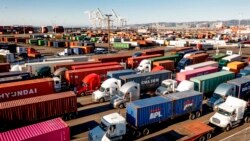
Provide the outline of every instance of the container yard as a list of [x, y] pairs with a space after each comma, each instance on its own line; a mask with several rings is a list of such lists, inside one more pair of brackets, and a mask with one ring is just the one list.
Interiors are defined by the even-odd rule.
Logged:
[[[205, 1], [201, 4], [193, 0], [180, 2], [169, 2], [161, 0], [155, 3], [131, 1], [106, 1], [94, 2], [89, 0], [85, 1], [55, 3], [45, 0], [46, 6], [42, 6], [30, 0], [26, 1], [25, 5], [15, 1], [2, 1], [0, 8], [1, 13], [0, 36], [0, 141], [111, 141], [115, 140], [130, 141], [134, 140], [139, 141], [169, 140], [174, 141], [233, 141], [250, 141], [249, 131], [250, 121], [250, 28], [249, 11], [244, 8], [250, 5], [242, 0], [229, 2], [225, 0], [218, 1], [215, 6], [213, 2]], [[74, 8], [69, 7], [74, 3]], [[233, 5], [235, 10], [231, 10]]]

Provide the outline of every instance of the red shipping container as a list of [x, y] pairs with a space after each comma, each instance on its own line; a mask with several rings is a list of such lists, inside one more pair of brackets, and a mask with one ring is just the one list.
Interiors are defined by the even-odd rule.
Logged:
[[0, 141], [70, 141], [70, 130], [67, 124], [60, 118], [54, 118], [56, 119], [49, 120], [35, 124], [12, 130], [1, 133], [0, 134]]
[[9, 72], [10, 68], [10, 64], [8, 63], [0, 63], [0, 72]]
[[132, 57], [128, 58], [128, 68], [135, 68], [139, 65], [142, 60], [151, 58], [163, 56], [160, 54], [155, 54], [153, 55], [145, 55], [137, 57]]
[[206, 60], [209, 56], [207, 53], [200, 53], [202, 54], [198, 54], [186, 57], [191, 60], [192, 60], [192, 64], [195, 64], [205, 62]]
[[213, 73], [218, 71], [218, 68], [217, 67], [207, 66], [208, 67], [204, 67], [193, 70], [183, 71], [185, 72], [180, 72], [176, 74], [176, 78], [177, 82], [180, 82], [184, 80], [189, 80], [190, 78], [199, 76], [207, 74]]
[[165, 50], [163, 49], [150, 49], [152, 50], [147, 50], [143, 52], [145, 55], [148, 55], [161, 54], [163, 57], [165, 53]]
[[7, 127], [16, 127], [20, 125], [27, 124], [33, 122], [39, 121], [55, 117], [64, 116], [71, 117], [75, 114], [77, 113], [77, 98], [76, 96], [73, 92], [69, 91], [65, 92], [47, 95], [28, 98], [24, 99], [16, 100], [5, 102], [0, 103], [0, 127], [5, 127], [7, 124]]
[[130, 55], [123, 55], [115, 56], [111, 55], [113, 56], [109, 56], [101, 57], [97, 58], [97, 60], [103, 62], [103, 63], [108, 62], [123, 62], [127, 63], [128, 58], [132, 56]]
[[111, 66], [100, 67], [84, 69], [74, 70], [69, 70], [65, 72], [65, 77], [69, 85], [77, 86], [81, 85], [82, 81], [84, 78], [84, 77], [88, 75], [88, 74], [95, 73], [99, 75], [100, 75], [101, 81], [102, 81], [106, 80], [107, 76], [107, 72], [110, 71], [122, 70], [125, 68], [120, 65], [115, 65]]
[[68, 69], [69, 71], [71, 68], [71, 66], [80, 65], [84, 65], [95, 64], [102, 63], [99, 61], [90, 61], [88, 62], [73, 62], [62, 64], [60, 64], [54, 65], [54, 70], [56, 70], [60, 68], [64, 68], [63, 67]]
[[153, 62], [153, 67], [161, 66], [166, 70], [174, 71], [173, 70], [175, 69], [174, 64], [175, 62], [171, 60], [163, 60], [165, 61], [161, 61]]
[[73, 70], [84, 69], [89, 68], [102, 67], [106, 66], [119, 65], [119, 63], [117, 62], [110, 62], [106, 63], [100, 63], [96, 64], [82, 65], [71, 66], [72, 71]]
[[40, 79], [28, 80], [23, 81], [7, 83], [4, 83], [0, 85], [0, 102], [5, 102], [7, 101], [21, 99], [26, 98], [43, 95], [47, 95], [50, 94], [55, 93], [54, 84], [54, 80], [51, 78], [44, 78]]

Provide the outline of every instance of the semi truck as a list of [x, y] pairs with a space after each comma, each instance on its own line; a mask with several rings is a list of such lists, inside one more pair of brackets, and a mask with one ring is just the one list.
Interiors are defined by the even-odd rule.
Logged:
[[209, 66], [218, 67], [218, 62], [212, 61], [207, 61], [205, 62], [196, 64], [187, 66], [186, 65], [185, 70], [195, 70], [195, 69], [204, 67]]
[[233, 128], [239, 125], [243, 122], [249, 123], [250, 121], [250, 111], [248, 105], [247, 107], [247, 102], [241, 99], [235, 97], [229, 96], [228, 96], [225, 102], [219, 105], [218, 108], [218, 109], [214, 115], [209, 119], [209, 123], [217, 127], [221, 128], [225, 131], [228, 131]]
[[84, 78], [86, 76], [89, 74], [94, 73], [98, 74], [100, 77], [102, 83], [105, 79], [106, 81], [107, 76], [107, 72], [109, 71], [122, 70], [124, 69], [124, 67], [120, 65], [114, 65], [112, 66], [108, 66], [92, 68], [85, 69], [73, 70], [69, 70], [65, 72], [65, 74], [66, 80], [69, 86], [72, 87], [76, 87], [81, 85]]
[[126, 118], [117, 113], [113, 113], [102, 117], [100, 125], [90, 130], [88, 136], [90, 140], [105, 140], [103, 139], [112, 140], [122, 140], [125, 136], [129, 136], [138, 138], [142, 135], [145, 136], [150, 134], [151, 128], [156, 126], [160, 123], [165, 121], [168, 122], [175, 118], [180, 116], [189, 115], [190, 119], [194, 119], [200, 117], [202, 112], [202, 93], [194, 91], [188, 91], [184, 92], [173, 93], [165, 96], [158, 96], [150, 98], [138, 100], [132, 102], [127, 105], [126, 110]]
[[142, 60], [136, 69], [138, 72], [143, 73], [151, 72], [151, 70], [152, 70], [154, 66], [153, 67], [154, 62], [167, 60], [171, 60], [175, 62], [175, 63], [179, 61], [179, 56], [177, 55], [171, 55], [169, 56], [155, 57], [156, 58], [146, 59]]
[[61, 89], [61, 84], [59, 79], [51, 78], [40, 78], [42, 79], [37, 79], [21, 81], [16, 82], [4, 83], [0, 85], [0, 102], [3, 102], [13, 100], [21, 99], [25, 98], [51, 94], [57, 92], [59, 92]]
[[128, 64], [128, 68], [133, 69], [139, 66], [140, 62], [145, 59], [153, 58], [161, 56], [161, 54], [155, 54], [151, 55], [145, 55], [137, 57], [129, 57], [127, 61], [128, 61], [127, 64]]
[[190, 81], [184, 80], [180, 82], [178, 86], [177, 87], [177, 82], [176, 80], [168, 79], [167, 80], [163, 80], [161, 84], [162, 85], [158, 87], [155, 92], [156, 95], [165, 95], [176, 92], [186, 91], [190, 90], [194, 90], [194, 83]]
[[119, 92], [115, 95], [111, 97], [110, 104], [115, 108], [121, 108], [119, 109], [125, 108], [127, 103], [130, 102], [140, 99], [140, 85], [138, 83], [132, 82], [128, 82], [123, 85], [122, 86], [119, 90]]
[[227, 83], [222, 83], [216, 87], [216, 88], [211, 98], [207, 100], [207, 105], [212, 108], [215, 109], [219, 106], [218, 105], [224, 102], [228, 96], [231, 96], [246, 100], [249, 98], [250, 98], [250, 78], [244, 77], [240, 77], [242, 78], [238, 78], [231, 80], [227, 81]]
[[192, 55], [185, 58], [182, 58], [178, 63], [176, 69], [177, 67], [177, 71], [181, 71], [180, 70], [185, 68], [186, 66], [194, 64], [201, 63], [206, 61], [209, 55], [206, 53], [202, 53], [200, 54]]
[[190, 80], [190, 78], [199, 76], [208, 74], [216, 72], [218, 72], [218, 68], [216, 67], [208, 66], [206, 67], [198, 68], [193, 70], [189, 70], [182, 72], [180, 72], [176, 73], [176, 77], [175, 79], [178, 83], [184, 80]]
[[50, 76], [52, 72], [53, 74], [55, 70], [54, 69], [54, 65], [58, 64], [62, 64], [71, 62], [75, 62], [72, 60], [63, 60], [61, 61], [55, 61], [43, 62], [31, 63], [27, 63], [25, 64], [25, 68], [21, 68], [24, 70], [22, 71], [26, 71], [30, 72], [32, 76], [39, 76], [41, 77], [46, 76]]
[[153, 90], [160, 86], [161, 82], [162, 81], [166, 79], [170, 79], [172, 73], [169, 71], [165, 70], [163, 71], [153, 72], [141, 74], [136, 74], [120, 76], [119, 79], [111, 78], [103, 82], [99, 90], [95, 91], [92, 95], [92, 100], [96, 102], [102, 102], [110, 100], [112, 96], [113, 96], [119, 93], [119, 89], [121, 88], [122, 84], [124, 84], [128, 82], [134, 82], [139, 84], [140, 86], [141, 93], [149, 90]]
[[205, 99], [212, 96], [211, 95], [219, 84], [223, 83], [235, 78], [235, 74], [233, 72], [227, 71], [219, 71], [221, 72], [217, 72], [201, 76], [191, 78], [190, 81], [194, 82], [194, 90], [198, 91], [204, 94], [204, 99]]

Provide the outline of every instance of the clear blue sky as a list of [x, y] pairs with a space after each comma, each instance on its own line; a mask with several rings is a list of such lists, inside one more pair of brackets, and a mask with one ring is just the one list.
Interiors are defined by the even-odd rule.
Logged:
[[111, 9], [115, 10], [117, 14], [127, 19], [129, 24], [156, 22], [184, 22], [188, 21], [213, 20], [219, 20], [238, 19], [241, 12], [241, 16], [244, 19], [250, 19], [250, 0], [0, 0], [0, 25], [19, 25], [23, 24], [28, 25], [52, 25], [56, 24], [69, 26], [74, 25], [90, 25], [87, 15], [83, 11], [91, 10], [95, 10], [99, 7], [104, 14], [111, 14]]

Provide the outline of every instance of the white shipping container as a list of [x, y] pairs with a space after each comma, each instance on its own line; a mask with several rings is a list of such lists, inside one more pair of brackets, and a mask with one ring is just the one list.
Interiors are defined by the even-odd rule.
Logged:
[[45, 57], [44, 62], [53, 61], [68, 60], [74, 60], [74, 62], [83, 62], [88, 61], [88, 58], [90, 57], [84, 56], [65, 56], [61, 57], [50, 58], [46, 58]]
[[226, 60], [230, 62], [233, 61], [241, 61], [241, 56], [237, 54], [232, 54], [232, 55], [222, 58], [222, 60]]
[[186, 65], [185, 70], [195, 70], [195, 69], [204, 67], [209, 66], [218, 67], [218, 62], [212, 61], [208, 61], [206, 62], [200, 63], [192, 65], [187, 66]]

